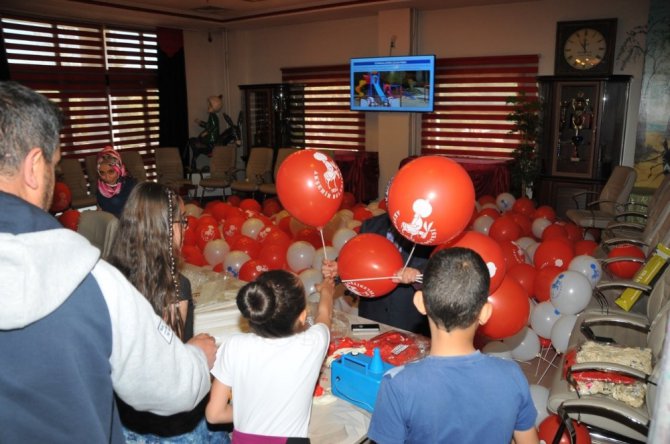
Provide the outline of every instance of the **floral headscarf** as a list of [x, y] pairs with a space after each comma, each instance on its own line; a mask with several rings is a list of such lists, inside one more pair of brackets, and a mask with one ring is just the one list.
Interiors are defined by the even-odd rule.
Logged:
[[[119, 175], [119, 179], [127, 175], [127, 172], [121, 158], [120, 154], [111, 146], [107, 146], [97, 155], [97, 164], [98, 174], [100, 171], [100, 166], [104, 163], [112, 167]], [[109, 198], [119, 194], [121, 190], [122, 181], [120, 180], [116, 183], [111, 185], [106, 183], [100, 178], [98, 180], [98, 189], [103, 196]]]

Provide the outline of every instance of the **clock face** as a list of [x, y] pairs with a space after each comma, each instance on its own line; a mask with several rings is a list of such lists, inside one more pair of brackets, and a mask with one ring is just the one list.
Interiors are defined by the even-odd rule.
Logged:
[[565, 42], [563, 50], [563, 55], [567, 63], [574, 68], [580, 70], [589, 70], [595, 67], [602, 62], [607, 50], [606, 40], [602, 33], [592, 28], [582, 28], [571, 34]]

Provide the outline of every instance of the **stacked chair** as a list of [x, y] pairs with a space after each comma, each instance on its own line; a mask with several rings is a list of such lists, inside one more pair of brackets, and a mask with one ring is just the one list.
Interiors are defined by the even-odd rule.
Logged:
[[595, 194], [587, 191], [574, 194], [573, 198], [577, 204], [577, 209], [568, 209], [565, 215], [576, 224], [584, 228], [606, 228], [609, 223], [613, 221], [618, 214], [624, 211], [635, 182], [637, 174], [632, 167], [622, 166], [615, 166], [609, 178], [601, 191], [598, 199], [586, 203], [585, 208], [579, 208], [579, 201], [589, 194]]
[[241, 180], [236, 180], [232, 182], [230, 186], [233, 191], [254, 196], [259, 190], [261, 184], [271, 182], [273, 155], [273, 149], [268, 147], [255, 147], [251, 148], [245, 171], [245, 177]]
[[93, 211], [83, 211], [80, 217], [77, 230], [79, 234], [83, 236], [94, 246], [100, 249], [102, 257], [106, 257], [111, 248], [112, 242], [118, 226], [118, 219], [112, 214], [98, 209]]
[[178, 147], [160, 147], [155, 150], [155, 160], [156, 166], [157, 182], [165, 185], [173, 189], [180, 194], [185, 191], [195, 188], [190, 179], [184, 178], [184, 170], [180, 153]]
[[266, 197], [269, 195], [277, 195], [276, 184], [277, 174], [282, 162], [290, 155], [299, 150], [295, 148], [280, 148], [277, 153], [277, 156], [275, 162], [273, 176], [273, 182], [269, 183], [264, 183], [260, 185], [258, 191]]
[[96, 199], [95, 195], [89, 193], [86, 179], [80, 161], [75, 158], [62, 158], [59, 163], [59, 170], [60, 172], [59, 179], [69, 187], [72, 197], [72, 201], [71, 206], [76, 209], [94, 206], [96, 205]]
[[130, 150], [122, 150], [120, 154], [122, 161], [125, 166], [128, 173], [137, 180], [138, 183], [147, 181], [147, 175], [145, 167], [144, 162], [141, 155], [138, 151]]
[[211, 175], [207, 178], [201, 178], [199, 185], [201, 189], [200, 201], [202, 202], [206, 190], [215, 190], [221, 187], [225, 196], [225, 189], [230, 186], [235, 170], [235, 145], [218, 145], [213, 148], [209, 169]]

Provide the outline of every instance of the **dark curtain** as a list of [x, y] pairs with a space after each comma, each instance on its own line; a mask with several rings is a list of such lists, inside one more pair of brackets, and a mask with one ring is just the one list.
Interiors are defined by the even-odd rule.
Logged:
[[355, 197], [357, 202], [369, 202], [378, 198], [379, 163], [377, 152], [358, 151], [354, 152], [336, 153], [335, 160], [342, 174], [346, 191], [351, 192]]
[[185, 70], [185, 59], [183, 43], [183, 34], [181, 30], [162, 28], [157, 28], [158, 52], [158, 76], [160, 119], [159, 146], [174, 146], [179, 147], [183, 159], [187, 158], [186, 147], [188, 135], [187, 98]]
[[10, 79], [9, 65], [7, 59], [4, 43], [4, 35], [2, 30], [2, 26], [0, 23], [0, 81], [4, 81]]

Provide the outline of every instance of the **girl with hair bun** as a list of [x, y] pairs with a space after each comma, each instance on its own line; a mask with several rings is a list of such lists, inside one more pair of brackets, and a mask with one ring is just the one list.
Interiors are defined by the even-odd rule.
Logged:
[[[305, 289], [297, 275], [283, 270], [274, 270], [263, 273], [256, 280], [243, 286], [237, 296], [237, 305], [250, 327], [251, 333], [234, 334], [220, 348], [211, 372], [214, 378], [206, 411], [207, 420], [212, 423], [234, 423], [233, 442], [242, 444], [254, 442], [279, 443], [292, 442], [309, 442], [307, 436], [311, 410], [312, 396], [329, 343], [329, 330], [332, 320], [334, 284], [333, 279], [325, 279], [319, 287], [320, 299], [313, 325], [306, 325], [307, 315]], [[233, 389], [235, 393], [234, 409], [230, 402]]]

